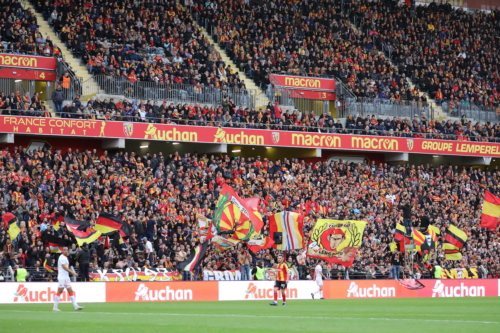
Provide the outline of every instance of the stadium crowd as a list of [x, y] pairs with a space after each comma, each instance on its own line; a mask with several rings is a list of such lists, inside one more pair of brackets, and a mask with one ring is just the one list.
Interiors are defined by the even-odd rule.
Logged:
[[[143, 122], [167, 124], [231, 127], [258, 129], [366, 135], [378, 135], [396, 137], [407, 137], [484, 142], [498, 142], [500, 138], [500, 124], [474, 122], [462, 115], [461, 120], [429, 120], [424, 111], [421, 115], [415, 115], [412, 119], [405, 117], [384, 117], [380, 115], [349, 115], [344, 121], [340, 119], [335, 120], [328, 111], [318, 116], [308, 111], [292, 110], [283, 110], [280, 105], [269, 103], [264, 110], [238, 108], [230, 98], [223, 98], [222, 105], [201, 106], [197, 103], [174, 104], [167, 101], [159, 102], [130, 100], [126, 98], [121, 100], [93, 98], [83, 103], [78, 95], [70, 102], [63, 103], [66, 98], [64, 88], [58, 85], [52, 97], [56, 106], [56, 116], [64, 118]], [[19, 90], [8, 95], [0, 91], [0, 115], [12, 115], [50, 117], [51, 115], [46, 106], [36, 92], [31, 98], [27, 92], [23, 97]]]
[[[415, 7], [389, 0], [355, 2], [328, 0], [265, 2], [259, 0], [245, 1], [194, 1], [192, 7], [165, 0], [138, 4], [128, 0], [116, 6], [108, 2], [92, 1], [60, 2], [51, 0], [44, 2], [33, 2], [34, 6], [53, 27], [67, 47], [77, 56], [82, 58], [89, 71], [96, 75], [104, 75], [118, 81], [192, 85], [200, 92], [224, 88], [246, 89], [244, 79], [238, 72], [243, 69], [263, 89], [269, 85], [269, 73], [284, 73], [300, 75], [333, 76], [343, 81], [356, 97], [395, 101], [408, 100], [423, 103], [430, 98], [440, 103], [444, 102], [452, 112], [461, 106], [498, 106], [498, 72], [496, 57], [499, 10], [494, 8], [490, 14], [482, 11], [470, 12], [453, 8], [446, 3]], [[39, 49], [48, 55], [57, 55], [61, 50], [48, 38], [44, 38], [38, 30], [34, 14], [22, 8], [17, 0], [6, 0], [8, 9], [1, 21], [0, 37], [7, 44], [0, 46], [28, 54], [31, 49]], [[216, 37], [217, 41], [227, 52], [238, 68], [225, 64], [198, 27], [193, 23], [195, 19]]]
[[[196, 213], [211, 218], [220, 189], [221, 176], [243, 197], [257, 196], [262, 200], [259, 209], [266, 223], [268, 215], [285, 210], [297, 211], [305, 215], [304, 231], [307, 238], [318, 218], [364, 220], [368, 222], [361, 247], [349, 272], [349, 277], [390, 278], [392, 256], [389, 245], [393, 240], [394, 224], [403, 218], [397, 204], [407, 201], [411, 204], [412, 224], [420, 229], [432, 224], [441, 229], [440, 243], [449, 222], [465, 231], [469, 237], [460, 262], [446, 261], [442, 250], [438, 248], [431, 260], [423, 263], [416, 257], [412, 268], [409, 259], [403, 265], [403, 274], [408, 275], [412, 269], [423, 277], [432, 277], [432, 267], [436, 262], [447, 268], [477, 268], [481, 277], [499, 277], [499, 252], [498, 231], [490, 232], [479, 228], [480, 209], [485, 188], [498, 194], [499, 168], [482, 170], [455, 166], [409, 165], [392, 166], [385, 163], [354, 164], [347, 161], [333, 162], [306, 162], [295, 158], [272, 161], [259, 156], [231, 158], [227, 156], [216, 157], [198, 153], [180, 155], [176, 152], [140, 155], [134, 152], [119, 151], [113, 156], [106, 151], [53, 150], [44, 148], [29, 152], [25, 147], [5, 148], [0, 151], [0, 211], [13, 213], [21, 222], [21, 234], [12, 242], [2, 226], [0, 230], [0, 267], [34, 267], [33, 280], [45, 280], [53, 277], [41, 267], [47, 258], [50, 266], [57, 255], [47, 244], [57, 236], [59, 244], [70, 246], [70, 263], [78, 269], [79, 263], [75, 258], [78, 248], [63, 222], [58, 232], [51, 226], [52, 213], [62, 212], [72, 219], [95, 222], [99, 212], [109, 212], [129, 222], [134, 233], [120, 245], [116, 238], [106, 245], [105, 238], [90, 244], [90, 268], [162, 267], [175, 269], [177, 263], [187, 257], [200, 236]], [[239, 268], [242, 262], [240, 255], [245, 245], [240, 245], [219, 254], [211, 246], [202, 266], [193, 278], [200, 280], [202, 269], [225, 270]], [[297, 249], [288, 254], [289, 263], [297, 267], [301, 278], [307, 279], [316, 260], [305, 259]], [[251, 256], [251, 264], [269, 267], [276, 261], [276, 250], [268, 249]], [[326, 265], [325, 272], [331, 278], [345, 278], [346, 272], [342, 266]], [[265, 225], [264, 234], [269, 234]]]
[[[198, 0], [194, 8], [199, 21], [217, 36], [219, 42], [237, 64], [244, 67], [246, 73], [265, 88], [269, 83], [269, 73], [284, 73], [301, 75], [332, 76], [340, 79], [359, 97], [377, 98], [392, 100], [409, 100], [425, 102], [429, 96], [439, 103], [447, 102], [451, 111], [458, 105], [498, 106], [498, 96], [497, 40], [499, 9], [493, 9], [490, 14], [483, 11], [466, 12], [462, 9], [453, 9], [449, 3], [431, 4], [427, 6], [409, 6], [404, 2], [398, 3], [390, 0], [376, 1], [326, 1], [318, 0], [291, 2], [235, 1], [226, 2], [217, 1], [206, 2]], [[412, 89], [406, 79], [411, 79], [416, 86]]]
[[2, 14], [0, 18], [0, 53], [8, 52], [11, 53], [44, 56], [61, 56], [61, 49], [48, 37], [44, 37], [40, 32], [38, 27], [36, 14], [29, 9], [24, 9], [18, 0], [4, 0], [1, 2], [2, 8]]
[[125, 1], [119, 3], [93, 1], [60, 2], [52, 0], [35, 4], [35, 8], [47, 19], [61, 39], [76, 56], [81, 57], [89, 72], [95, 75], [104, 75], [117, 80], [123, 79], [133, 83], [140, 81], [164, 84], [180, 84], [197, 86], [201, 89], [210, 87], [219, 89], [227, 86], [232, 87], [245, 88], [244, 80], [239, 77], [238, 73], [222, 62], [220, 56], [209, 43], [198, 27], [194, 25], [189, 11], [174, 1], [143, 2]]

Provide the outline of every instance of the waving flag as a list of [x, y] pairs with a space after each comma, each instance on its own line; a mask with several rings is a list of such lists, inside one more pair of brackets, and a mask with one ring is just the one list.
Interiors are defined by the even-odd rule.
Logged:
[[394, 238], [398, 246], [399, 250], [399, 252], [405, 252], [405, 245], [409, 244], [411, 243], [411, 239], [406, 236], [406, 227], [399, 223], [396, 226], [396, 230], [394, 236]]
[[438, 238], [437, 233], [440, 233], [440, 229], [434, 226], [430, 225], [429, 226], [425, 234], [424, 233], [425, 238], [425, 242], [424, 243], [420, 245], [420, 250], [424, 253], [428, 253], [432, 250], [436, 249], [438, 245]]
[[304, 216], [294, 212], [282, 211], [284, 212], [277, 213], [269, 217], [269, 229], [270, 235], [274, 235], [274, 232], [282, 232], [283, 238], [282, 244], [272, 246], [279, 250], [285, 250], [302, 249], [304, 244], [303, 223]]
[[16, 239], [21, 231], [19, 222], [17, 218], [11, 213], [9, 212], [4, 214], [2, 218], [4, 223], [4, 228], [7, 229], [8, 235], [9, 233], [10, 240], [12, 240]]
[[205, 243], [200, 244], [193, 249], [188, 258], [184, 261], [178, 264], [177, 267], [179, 270], [190, 271], [194, 271], [194, 270], [202, 261], [208, 247], [208, 242], [203, 242]]
[[415, 245], [417, 246], [417, 248], [421, 246], [421, 245], [425, 243], [426, 239], [425, 240], [425, 235], [421, 232], [416, 229], [413, 229], [412, 232], [413, 237]]
[[445, 252], [445, 256], [446, 260], [462, 260], [462, 255], [459, 250], [464, 246], [468, 238], [465, 232], [459, 229], [453, 225], [450, 225], [447, 230], [444, 242], [442, 248]]
[[499, 198], [488, 191], [485, 192], [481, 218], [481, 222], [480, 226], [487, 229], [496, 230], [497, 225], [500, 217], [500, 198]]
[[65, 219], [64, 215], [61, 213], [52, 213], [51, 216], [51, 224], [54, 229], [54, 230], [58, 231], [60, 228], [60, 222], [63, 222]]
[[[104, 213], [100, 213], [95, 225], [95, 230], [100, 231], [103, 236], [108, 236], [118, 231], [122, 237], [129, 236], [131, 231], [129, 231], [130, 227], [126, 222], [122, 221], [119, 217], [103, 212]], [[125, 233], [128, 232], [128, 235]]]
[[247, 242], [254, 233], [259, 233], [263, 226], [263, 221], [261, 216], [257, 213], [255, 209], [248, 205], [255, 205], [255, 200], [241, 199], [230, 186], [224, 184], [214, 212], [213, 222], [219, 234], [224, 233], [234, 233], [233, 239], [234, 238]]
[[216, 250], [216, 252], [220, 253], [225, 251], [236, 245], [241, 242], [238, 240], [225, 238], [221, 236], [214, 236], [211, 241], [214, 246]]
[[212, 221], [204, 216], [197, 214], [196, 217], [199, 225], [200, 233], [200, 237], [201, 241], [209, 240], [213, 238], [217, 233], [217, 231]]
[[95, 230], [89, 229], [89, 231], [80, 231], [77, 229], [73, 229], [72, 232], [79, 246], [81, 246], [85, 243], [89, 244], [95, 241], [101, 236], [101, 232]]
[[88, 221], [83, 221], [72, 219], [68, 217], [64, 217], [64, 222], [69, 229], [72, 230], [76, 229], [80, 231], [86, 231], [86, 229], [90, 227], [90, 222]]
[[319, 258], [328, 262], [341, 264], [345, 267], [351, 267], [354, 261], [357, 249], [361, 246], [364, 229], [366, 225], [366, 221], [355, 221], [351, 220], [339, 221], [335, 220], [319, 219], [316, 223], [311, 236], [307, 251], [307, 256], [312, 257]]
[[48, 242], [48, 246], [50, 250], [51, 253], [62, 253], [63, 246], [60, 245], [56, 243]]
[[267, 249], [274, 245], [274, 241], [272, 238], [263, 236], [262, 234], [256, 234], [249, 240], [247, 244], [249, 249], [254, 253], [258, 252], [260, 250]]
[[45, 259], [43, 265], [43, 266], [47, 271], [51, 273], [55, 271], [55, 269], [50, 266], [47, 262], [47, 259]]

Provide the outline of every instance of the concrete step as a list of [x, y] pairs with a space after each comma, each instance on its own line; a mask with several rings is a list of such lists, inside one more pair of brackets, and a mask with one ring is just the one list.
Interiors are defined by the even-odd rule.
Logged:
[[242, 71], [240, 71], [239, 67], [234, 63], [221, 48], [206, 31], [206, 30], [198, 26], [198, 23], [194, 22], [202, 31], [209, 41], [214, 47], [215, 49], [220, 55], [225, 64], [230, 66], [235, 69], [239, 72], [240, 78], [244, 79], [247, 89], [251, 91], [255, 91], [257, 100], [255, 105], [259, 107], [263, 107], [267, 105], [269, 101], [268, 97], [263, 92], [259, 87], [255, 85], [255, 82]]
[[[65, 60], [72, 68], [77, 78], [81, 78], [85, 82], [91, 80], [93, 83], [93, 87], [97, 86], [97, 82], [93, 79], [92, 75], [88, 73], [83, 63], [82, 64], [80, 59], [75, 58], [71, 52], [55, 33], [52, 28], [44, 19], [41, 13], [37, 12], [33, 8], [32, 12], [34, 12], [37, 18], [39, 29], [43, 36], [49, 36], [53, 42], [61, 49], [63, 56]], [[86, 86], [83, 86], [83, 95], [90, 94], [86, 90]]]

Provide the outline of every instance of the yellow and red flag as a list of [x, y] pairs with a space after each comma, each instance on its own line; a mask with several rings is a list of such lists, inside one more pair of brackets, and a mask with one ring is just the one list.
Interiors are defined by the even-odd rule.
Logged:
[[366, 225], [366, 221], [359, 221], [347, 220], [341, 221], [335, 220], [319, 219], [315, 225], [311, 235], [307, 250], [307, 256], [312, 257], [319, 258], [328, 262], [340, 264], [346, 267], [352, 266], [354, 261], [357, 250], [361, 245], [364, 231]]
[[16, 239], [20, 232], [21, 232], [20, 225], [20, 224], [17, 218], [12, 213], [8, 212], [2, 216], [2, 218], [4, 223], [4, 227], [7, 231], [11, 240]]
[[274, 232], [281, 232], [283, 237], [282, 244], [278, 245], [276, 243], [273, 247], [279, 250], [287, 250], [302, 249], [304, 245], [304, 241], [303, 224], [304, 216], [293, 212], [283, 211], [284, 212], [277, 213], [269, 217], [269, 234], [274, 236]]
[[481, 218], [481, 222], [480, 227], [494, 230], [496, 229], [498, 222], [499, 217], [500, 219], [500, 198], [494, 195], [491, 192], [487, 191], [485, 193], [483, 205]]
[[199, 226], [200, 233], [200, 237], [201, 241], [209, 240], [213, 238], [216, 234], [217, 236], [217, 231], [214, 226], [212, 220], [211, 220], [204, 216], [199, 214], [196, 215]]

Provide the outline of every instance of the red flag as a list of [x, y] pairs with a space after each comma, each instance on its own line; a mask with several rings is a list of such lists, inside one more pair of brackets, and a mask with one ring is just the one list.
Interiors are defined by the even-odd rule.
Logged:
[[268, 237], [265, 238], [265, 243], [262, 245], [248, 245], [248, 248], [254, 253], [258, 252], [260, 250], [267, 249], [273, 246], [275, 242], [274, 241], [272, 238]]

